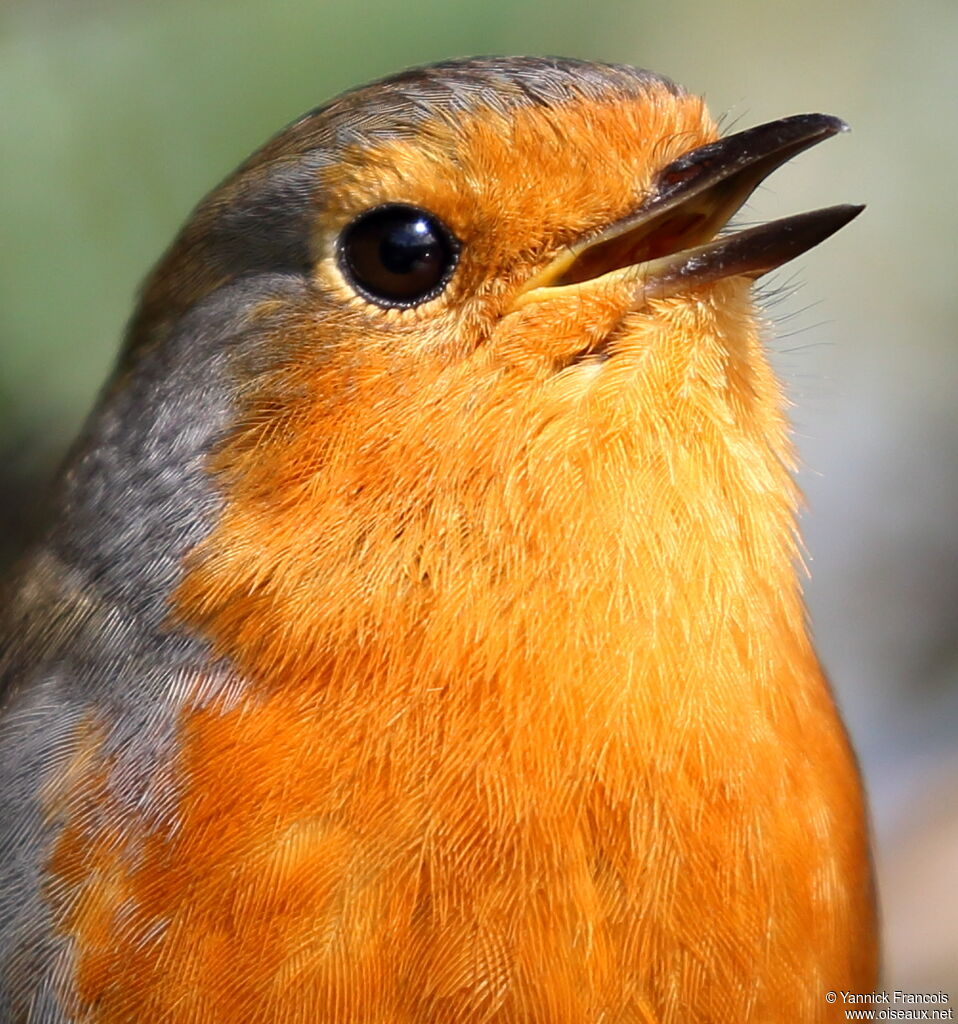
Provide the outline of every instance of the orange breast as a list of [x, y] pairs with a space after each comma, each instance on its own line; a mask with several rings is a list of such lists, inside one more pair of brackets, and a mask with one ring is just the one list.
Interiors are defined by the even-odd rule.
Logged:
[[[91, 834], [77, 822], [63, 835], [53, 861], [63, 925], [76, 942], [75, 1003], [80, 1021], [276, 1022], [650, 1021], [705, 1022], [839, 1019], [822, 999], [827, 988], [868, 989], [875, 972], [868, 865], [854, 766], [809, 652], [791, 649], [776, 667], [796, 697], [760, 716], [749, 706], [689, 708], [655, 693], [639, 709], [598, 707], [525, 706], [523, 720], [515, 719], [514, 679], [409, 679], [406, 700], [389, 695], [357, 663], [326, 688], [291, 685], [243, 705], [198, 709], [184, 716], [175, 770], [183, 790], [176, 825], [152, 834], [131, 822]], [[77, 771], [73, 801], [110, 802], [99, 765]], [[600, 671], [622, 669], [619, 652], [608, 652]], [[669, 682], [649, 676], [650, 689]]]
[[793, 506], [783, 414], [744, 281], [728, 281], [693, 299], [665, 301], [623, 317], [616, 355], [595, 375], [558, 372], [543, 360], [502, 357], [537, 342], [521, 331], [467, 354], [416, 348], [408, 360], [344, 336], [332, 350], [310, 311], [285, 317], [281, 360], [245, 389], [240, 425], [210, 462], [225, 497], [221, 521], [192, 557], [174, 602], [179, 626], [203, 635], [239, 679], [229, 698], [186, 701], [168, 767], [174, 801], [161, 821], [112, 804], [111, 767], [94, 746], [65, 782], [69, 821], [52, 858], [51, 900], [76, 952], [70, 1000], [84, 1024], [127, 1022], [327, 1024], [497, 1024], [811, 1022], [841, 1019], [824, 992], [872, 987], [876, 961], [870, 871], [857, 771], [807, 637], [794, 567]]

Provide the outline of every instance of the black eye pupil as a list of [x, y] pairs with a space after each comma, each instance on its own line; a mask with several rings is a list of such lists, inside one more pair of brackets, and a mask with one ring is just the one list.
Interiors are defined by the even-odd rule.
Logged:
[[379, 257], [384, 267], [392, 274], [404, 275], [429, 272], [443, 257], [442, 244], [424, 217], [419, 217], [414, 220], [402, 221], [388, 227], [379, 240]]
[[419, 208], [403, 204], [391, 204], [363, 213], [344, 230], [340, 243], [340, 266], [347, 279], [368, 299], [385, 307], [406, 307], [418, 305], [439, 294], [447, 283], [455, 267], [458, 254], [458, 244], [446, 227], [432, 214]]

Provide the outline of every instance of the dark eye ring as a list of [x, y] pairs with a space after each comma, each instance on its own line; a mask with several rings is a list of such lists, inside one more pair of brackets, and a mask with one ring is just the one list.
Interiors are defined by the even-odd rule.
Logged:
[[460, 243], [438, 217], [423, 209], [409, 204], [393, 203], [376, 207], [361, 214], [344, 229], [338, 242], [338, 260], [341, 272], [356, 290], [371, 302], [386, 308], [407, 308], [419, 305], [440, 294], [452, 276], [458, 260]]

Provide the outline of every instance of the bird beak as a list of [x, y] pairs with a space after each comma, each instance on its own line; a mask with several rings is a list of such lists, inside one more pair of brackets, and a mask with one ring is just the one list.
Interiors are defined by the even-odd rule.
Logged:
[[527, 283], [511, 308], [555, 298], [560, 291], [571, 291], [609, 275], [634, 279], [638, 305], [732, 276], [759, 277], [814, 247], [853, 219], [865, 207], [841, 205], [792, 216], [717, 238], [719, 232], [765, 178], [796, 154], [848, 128], [840, 119], [820, 113], [791, 116], [737, 133], [689, 151], [662, 170], [653, 182], [653, 192], [634, 213], [568, 248]]

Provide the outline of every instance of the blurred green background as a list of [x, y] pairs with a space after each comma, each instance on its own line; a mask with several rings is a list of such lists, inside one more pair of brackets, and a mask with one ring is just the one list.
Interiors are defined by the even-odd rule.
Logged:
[[52, 471], [107, 372], [138, 283], [199, 197], [280, 126], [344, 88], [415, 63], [474, 53], [554, 53], [633, 63], [661, 71], [707, 97], [713, 111], [742, 126], [796, 112], [822, 110], [844, 116], [855, 129], [781, 170], [750, 203], [748, 220], [841, 202], [867, 202], [870, 208], [851, 227], [777, 277], [783, 293], [769, 311], [779, 325], [774, 356], [790, 389], [809, 505], [804, 524], [813, 575], [807, 592], [818, 643], [860, 751], [873, 801], [886, 932], [887, 987], [958, 992], [958, 630], [958, 536], [956, 280], [958, 6], [954, 0], [809, 0], [801, 4], [740, 0], [735, 3], [487, 0], [470, 5], [439, 0], [367, 1], [363, 6], [319, 0], [142, 0], [138, 2], [7, 0], [0, 7], [0, 93], [3, 97], [0, 210], [0, 564], [20, 547]]

